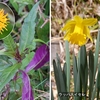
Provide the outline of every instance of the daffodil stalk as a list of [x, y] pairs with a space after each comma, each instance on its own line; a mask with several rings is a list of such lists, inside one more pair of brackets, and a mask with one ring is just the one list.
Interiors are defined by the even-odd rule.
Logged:
[[[75, 44], [81, 46], [85, 44], [86, 44], [87, 40], [88, 37], [92, 42], [92, 38], [90, 34], [90, 30], [89, 30], [88, 26], [90, 26], [96, 23], [97, 21], [97, 19], [91, 18], [87, 19], [83, 19], [79, 16], [75, 15], [77, 16], [74, 16], [74, 18], [66, 23], [62, 29], [62, 31], [64, 31], [66, 33], [64, 37], [64, 40], [66, 40], [70, 42], [71, 44]], [[70, 87], [70, 62], [69, 58], [70, 60], [69, 53], [69, 46], [67, 41], [66, 43], [66, 56], [67, 70], [67, 90], [69, 93], [70, 89], [69, 90]]]

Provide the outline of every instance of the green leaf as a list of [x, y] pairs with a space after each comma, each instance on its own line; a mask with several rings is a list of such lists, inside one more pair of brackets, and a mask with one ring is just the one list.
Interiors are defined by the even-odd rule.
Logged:
[[28, 5], [29, 4], [33, 4], [33, 0], [14, 0], [14, 2], [15, 2]]
[[54, 100], [53, 92], [52, 87], [51, 85], [51, 100]]
[[47, 0], [46, 4], [45, 5], [45, 9], [44, 13], [47, 15], [49, 15], [49, 10], [50, 12], [49, 8], [50, 10], [50, 0]]
[[16, 45], [11, 35], [7, 36], [7, 37], [3, 39], [4, 43], [4, 44], [6, 51], [10, 51], [12, 55], [15, 53]]
[[17, 12], [18, 12], [19, 7], [17, 3], [13, 0], [10, 0], [10, 2]]
[[[25, 7], [25, 4], [19, 4], [19, 8], [18, 15], [20, 15]], [[20, 24], [21, 24], [21, 23], [20, 22]]]
[[77, 60], [74, 54], [73, 57], [73, 72], [74, 76], [73, 74], [74, 78], [74, 91], [76, 91], [76, 87], [77, 83], [76, 85], [77, 81], [77, 72], [78, 74], [77, 65]]
[[0, 51], [0, 55], [4, 55], [10, 57], [10, 58], [14, 58], [13, 52], [12, 51], [8, 51], [2, 50], [4, 51]]
[[21, 63], [18, 63], [14, 65], [10, 67], [9, 67], [2, 71], [2, 74], [0, 76], [0, 92], [6, 84], [13, 78], [15, 74], [18, 70], [18, 69], [21, 65]]
[[66, 46], [66, 59], [67, 71], [67, 92], [71, 91], [70, 90], [70, 56], [69, 49], [69, 45], [68, 41], [65, 42]]
[[67, 71], [67, 67], [66, 63], [64, 63], [63, 70], [63, 75], [65, 86], [66, 90], [67, 88], [66, 84], [67, 80], [67, 74], [66, 69]]
[[9, 95], [9, 100], [18, 100], [19, 97], [18, 94], [14, 93], [15, 92], [10, 92]]
[[58, 92], [62, 91], [60, 89], [60, 84], [58, 75], [59, 75], [57, 66], [55, 60], [53, 60], [53, 62], [54, 74], [56, 82]]
[[98, 34], [96, 43], [96, 47], [94, 60], [94, 76], [95, 78], [96, 71], [98, 64], [98, 60], [100, 47], [100, 30], [98, 30]]
[[[95, 78], [96, 72], [98, 65], [99, 52], [100, 48], [100, 30], [99, 28], [98, 33], [96, 44], [96, 47], [94, 59], [94, 70], [93, 81]], [[92, 99], [90, 100], [94, 100], [95, 96], [95, 94], [96, 88], [94, 88], [92, 94]], [[95, 86], [96, 87], [97, 83]]]
[[23, 70], [29, 63], [32, 59], [34, 55], [34, 52], [30, 52], [32, 53], [26, 54], [26, 57], [22, 60], [22, 64], [21, 69]]
[[91, 98], [94, 85], [94, 81], [93, 76], [94, 78], [93, 74], [94, 76], [94, 59], [93, 52], [91, 51], [89, 51], [89, 98]]
[[33, 50], [36, 49], [36, 42], [33, 41], [31, 45], [28, 46], [30, 52], [31, 51]]
[[36, 25], [35, 20], [37, 16], [37, 13], [39, 2], [35, 4], [30, 12], [26, 18], [25, 17], [24, 24], [22, 25], [21, 38], [20, 36], [19, 49], [19, 50], [21, 54], [29, 45], [31, 45], [34, 38], [35, 31], [35, 27]]
[[[60, 92], [66, 92], [65, 83], [64, 77], [63, 76], [63, 72], [61, 68], [60, 58], [58, 56], [57, 54], [57, 65], [54, 59], [53, 62], [53, 64], [55, 77], [56, 82], [58, 91], [58, 92], [62, 93]], [[60, 96], [61, 100], [67, 100], [69, 98], [65, 97], [61, 97]]]
[[40, 39], [34, 39], [33, 42], [40, 42], [44, 44], [45, 44], [47, 43]]
[[81, 46], [80, 52], [80, 56], [81, 60], [80, 61], [81, 68], [80, 72], [81, 70], [80, 74], [81, 72], [81, 77], [83, 88], [83, 92], [87, 93], [87, 88], [88, 74], [88, 70], [87, 61], [87, 57], [86, 48], [84, 44], [83, 46]]
[[36, 31], [39, 39], [40, 39], [46, 42], [49, 40], [49, 22], [47, 22], [41, 29], [42, 24], [43, 26], [44, 20], [41, 18], [37, 26]]
[[97, 94], [97, 100], [99, 100], [100, 87], [100, 62], [99, 64], [98, 72], [97, 81], [97, 91], [98, 89]]
[[[81, 77], [81, 66], [80, 62], [81, 58], [80, 56], [80, 52], [79, 50], [78, 57], [78, 63], [77, 68], [78, 70], [77, 77], [76, 90], [75, 92], [82, 92], [82, 88]], [[75, 100], [82, 100], [82, 97], [75, 97]]]
[[11, 62], [9, 61], [7, 56], [4, 56], [0, 55], [0, 71], [4, 70], [6, 68], [11, 65]]

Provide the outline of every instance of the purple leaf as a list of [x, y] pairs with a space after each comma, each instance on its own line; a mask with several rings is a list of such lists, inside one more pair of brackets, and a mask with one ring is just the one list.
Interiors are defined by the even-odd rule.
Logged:
[[22, 100], [34, 100], [32, 89], [30, 85], [30, 80], [27, 73], [25, 71], [21, 70], [20, 71], [22, 74], [23, 87], [22, 90]]
[[26, 70], [24, 71], [28, 72], [34, 68], [36, 70], [42, 67], [45, 63], [49, 61], [49, 47], [45, 44], [44, 44], [38, 48], [33, 58], [30, 62], [26, 68]]

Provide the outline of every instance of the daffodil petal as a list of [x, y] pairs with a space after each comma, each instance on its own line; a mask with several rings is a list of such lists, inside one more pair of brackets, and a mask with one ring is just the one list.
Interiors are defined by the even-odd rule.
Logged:
[[65, 41], [68, 34], [72, 34], [74, 30], [75, 26], [71, 26], [71, 28], [67, 30], [65, 36], [64, 34], [64, 39]]
[[81, 24], [83, 20], [80, 16], [76, 15], [75, 17], [74, 15], [74, 20], [75, 20], [77, 24]]
[[86, 26], [84, 26], [84, 28], [83, 33], [87, 35], [86, 36], [92, 41], [90, 42], [93, 42], [92, 37], [91, 37], [89, 28]]
[[66, 31], [72, 27], [75, 26], [76, 22], [73, 20], [71, 20], [67, 22], [62, 29], [62, 31]]
[[98, 19], [93, 18], [89, 18], [87, 19], [83, 19], [82, 25], [83, 24], [84, 25], [91, 26], [95, 24], [96, 24], [97, 20]]

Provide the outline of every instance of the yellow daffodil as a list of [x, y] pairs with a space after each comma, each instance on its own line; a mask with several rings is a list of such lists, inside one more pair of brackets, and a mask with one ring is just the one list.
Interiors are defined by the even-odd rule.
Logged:
[[64, 37], [64, 40], [68, 40], [71, 44], [76, 44], [80, 46], [84, 45], [86, 42], [88, 37], [92, 42], [92, 38], [90, 34], [90, 30], [89, 30], [88, 26], [90, 26], [94, 25], [97, 21], [97, 19], [93, 18], [83, 19], [79, 16], [75, 15], [77, 16], [74, 16], [74, 18], [66, 23], [62, 29], [62, 31], [65, 31], [66, 33]]
[[0, 34], [1, 32], [1, 35], [5, 28], [7, 31], [6, 26], [7, 28], [8, 18], [7, 19], [8, 14], [5, 14], [3, 9], [0, 9]]

